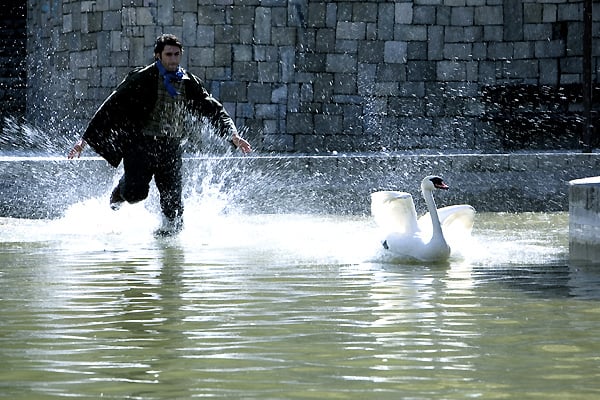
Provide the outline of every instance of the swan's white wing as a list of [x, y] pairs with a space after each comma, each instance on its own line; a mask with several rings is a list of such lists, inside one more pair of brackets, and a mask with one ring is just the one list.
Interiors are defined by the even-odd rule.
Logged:
[[371, 194], [371, 212], [377, 224], [387, 232], [394, 232], [412, 234], [419, 231], [417, 223], [416, 212], [412, 196], [408, 193], [395, 191], [379, 191]]
[[[475, 209], [471, 205], [462, 204], [444, 207], [437, 209], [439, 219], [444, 233], [449, 232], [460, 233], [469, 235], [470, 234], [474, 224]], [[431, 231], [431, 218], [428, 212], [418, 219], [418, 225], [422, 231], [427, 232]]]
[[463, 231], [466, 233], [470, 234], [474, 224], [475, 210], [472, 206], [465, 204], [455, 205], [445, 207], [438, 209], [438, 214], [443, 230], [451, 232], [458, 231]]

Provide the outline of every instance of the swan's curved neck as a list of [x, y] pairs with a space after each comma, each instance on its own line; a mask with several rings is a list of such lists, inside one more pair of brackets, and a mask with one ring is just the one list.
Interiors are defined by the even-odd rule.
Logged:
[[433, 237], [439, 237], [443, 238], [443, 235], [435, 201], [431, 190], [422, 190], [422, 194], [425, 200], [431, 218], [433, 230]]

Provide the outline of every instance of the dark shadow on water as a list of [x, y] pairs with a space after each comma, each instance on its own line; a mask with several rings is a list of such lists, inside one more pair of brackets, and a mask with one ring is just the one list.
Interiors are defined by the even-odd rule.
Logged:
[[473, 277], [482, 284], [499, 284], [511, 289], [522, 291], [531, 296], [539, 298], [575, 298], [583, 300], [600, 300], [600, 266], [575, 266], [562, 262], [557, 262], [540, 265], [534, 264], [518, 266], [513, 266], [478, 267], [473, 269]]

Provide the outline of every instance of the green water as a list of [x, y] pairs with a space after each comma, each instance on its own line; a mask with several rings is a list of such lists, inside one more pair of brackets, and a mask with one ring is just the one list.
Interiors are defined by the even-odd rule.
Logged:
[[566, 214], [478, 214], [472, 241], [446, 265], [394, 264], [379, 250], [375, 228], [368, 217], [273, 215], [213, 217], [189, 214], [180, 237], [156, 240], [151, 233], [154, 220], [132, 207], [117, 216], [80, 210], [59, 221], [0, 219], [0, 397], [12, 399], [77, 398], [86, 399], [190, 399], [194, 398], [293, 399], [588, 399], [600, 396], [600, 269], [568, 266], [568, 218]]

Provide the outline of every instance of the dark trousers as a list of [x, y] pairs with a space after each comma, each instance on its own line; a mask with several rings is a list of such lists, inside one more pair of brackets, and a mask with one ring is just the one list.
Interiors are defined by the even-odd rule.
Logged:
[[183, 214], [182, 189], [182, 151], [179, 139], [144, 136], [141, 140], [125, 152], [123, 159], [124, 173], [119, 182], [118, 186], [122, 198], [129, 203], [136, 203], [147, 198], [149, 191], [149, 185], [153, 176], [160, 195], [160, 203], [163, 214], [171, 220]]

